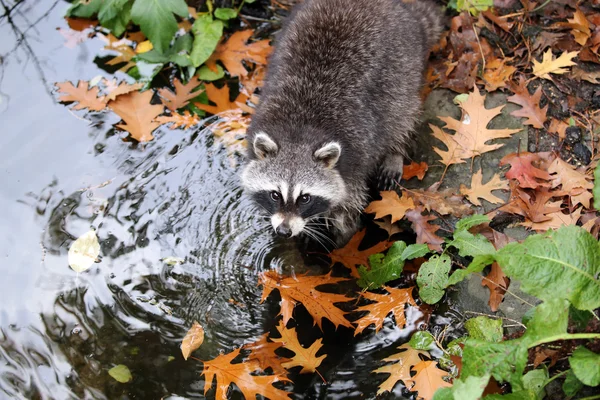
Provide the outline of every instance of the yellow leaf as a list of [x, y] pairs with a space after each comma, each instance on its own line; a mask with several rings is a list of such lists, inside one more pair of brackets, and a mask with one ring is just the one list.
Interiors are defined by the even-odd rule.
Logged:
[[291, 360], [281, 364], [288, 369], [298, 366], [302, 366], [300, 373], [310, 373], [315, 372], [317, 368], [327, 356], [325, 353], [317, 358], [316, 353], [322, 348], [322, 339], [320, 338], [315, 341], [309, 348], [304, 348], [299, 342], [295, 328], [287, 329], [281, 320], [277, 328], [282, 338], [270, 338], [275, 342], [279, 342], [287, 349], [295, 353]]
[[557, 74], [563, 74], [569, 71], [567, 67], [577, 64], [571, 60], [577, 56], [579, 52], [565, 52], [555, 59], [553, 57], [552, 50], [548, 49], [543, 55], [542, 62], [539, 62], [533, 58], [533, 73], [536, 77], [552, 80], [550, 73]]
[[153, 45], [152, 44], [149, 40], [145, 40], [137, 45], [135, 51], [139, 54], [147, 52], [153, 49]]
[[99, 256], [100, 246], [95, 231], [91, 230], [81, 236], [71, 244], [68, 254], [68, 261], [71, 268], [77, 272], [83, 272], [91, 267]]

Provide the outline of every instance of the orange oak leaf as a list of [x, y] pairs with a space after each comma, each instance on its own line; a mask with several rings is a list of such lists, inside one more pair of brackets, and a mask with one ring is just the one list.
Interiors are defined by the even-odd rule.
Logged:
[[397, 233], [402, 232], [402, 229], [396, 224], [391, 222], [391, 216], [387, 216], [374, 222], [382, 229], [385, 230], [388, 234], [388, 236], [391, 236]]
[[245, 76], [249, 73], [244, 66], [243, 61], [249, 61], [258, 64], [267, 65], [267, 58], [271, 51], [271, 47], [268, 39], [248, 43], [249, 38], [253, 35], [253, 30], [236, 31], [226, 42], [221, 42], [211, 56], [206, 62], [207, 67], [216, 72], [217, 71], [216, 62], [221, 61], [231, 76], [235, 77], [240, 76]]
[[548, 168], [548, 172], [552, 174], [551, 178], [552, 182], [552, 187], [555, 188], [562, 184], [562, 191], [568, 194], [575, 193], [576, 189], [592, 189], [595, 185], [590, 181], [591, 177], [579, 171], [573, 166], [557, 157]]
[[507, 101], [520, 105], [523, 108], [511, 112], [512, 116], [527, 118], [523, 123], [539, 129], [544, 128], [544, 123], [547, 119], [547, 114], [548, 104], [544, 108], [540, 108], [540, 103], [542, 92], [542, 88], [541, 84], [531, 96], [527, 88], [527, 84], [524, 78], [520, 77], [518, 85], [511, 85], [511, 89], [515, 94], [507, 98]]
[[71, 82], [67, 81], [54, 84], [60, 94], [59, 101], [64, 102], [77, 102], [72, 108], [74, 110], [80, 110], [86, 108], [91, 111], [102, 111], [106, 106], [106, 102], [104, 97], [98, 97], [99, 91], [99, 87], [94, 87], [90, 89], [87, 81], [79, 81], [76, 88]]
[[140, 90], [144, 85], [141, 83], [128, 84], [127, 82], [123, 81], [117, 85], [116, 80], [110, 81], [105, 79], [104, 82], [107, 94], [106, 98], [109, 101], [116, 100], [117, 97], [121, 95], [127, 94], [131, 92]]
[[568, 67], [577, 64], [571, 60], [580, 53], [576, 51], [572, 52], [563, 52], [559, 57], [555, 59], [552, 53], [552, 49], [548, 49], [543, 55], [542, 61], [539, 62], [533, 58], [533, 74], [537, 77], [552, 80], [551, 74], [563, 74], [568, 72]]
[[538, 163], [542, 161], [542, 158], [536, 153], [523, 152], [519, 153], [512, 153], [502, 158], [500, 162], [500, 166], [510, 164], [512, 168], [504, 175], [509, 179], [517, 179], [521, 188], [530, 188], [534, 189], [541, 186], [550, 186], [549, 182], [540, 182], [539, 180], [547, 181], [551, 179], [551, 175], [547, 172], [534, 166], [533, 163]]
[[411, 368], [422, 361], [418, 355], [429, 356], [427, 352], [420, 350], [413, 349], [408, 343], [406, 343], [398, 347], [398, 349], [404, 350], [384, 359], [384, 361], [395, 363], [386, 365], [373, 371], [373, 373], [386, 373], [391, 375], [379, 386], [377, 396], [387, 391], [391, 391], [398, 381], [401, 381], [408, 388], [412, 387], [414, 382], [411, 376]]
[[[507, 138], [521, 130], [519, 129], [488, 129], [487, 126], [501, 111], [504, 106], [500, 106], [492, 109], [486, 109], [484, 105], [485, 97], [480, 94], [479, 89], [475, 88], [464, 102], [460, 103], [462, 111], [462, 117], [460, 121], [450, 117], [437, 117], [447, 124], [443, 127], [455, 131], [455, 135], [451, 135], [438, 128], [434, 132], [434, 136], [439, 139], [442, 136], [446, 135], [445, 139], [441, 139], [447, 147], [447, 152], [438, 148], [433, 148], [442, 158], [442, 162], [447, 165], [462, 162], [461, 160], [468, 159], [499, 148], [504, 145], [499, 143], [491, 144], [486, 143], [494, 139]], [[450, 139], [457, 144], [452, 143]]]
[[163, 105], [154, 105], [150, 104], [153, 94], [151, 90], [143, 92], [132, 92], [118, 97], [115, 101], [111, 101], [108, 105], [112, 110], [122, 118], [125, 124], [117, 124], [116, 126], [129, 132], [133, 138], [141, 142], [146, 142], [153, 139], [152, 132], [161, 124], [155, 121], [155, 118], [164, 111]]
[[299, 373], [314, 373], [327, 355], [325, 354], [317, 357], [316, 355], [322, 347], [322, 338], [317, 339], [310, 347], [304, 348], [299, 342], [295, 328], [286, 328], [282, 320], [277, 327], [277, 329], [281, 336], [280, 338], [270, 338], [275, 342], [281, 343], [285, 348], [295, 353], [291, 360], [281, 364], [287, 369], [299, 366], [303, 367]]
[[466, 196], [471, 203], [477, 206], [481, 206], [479, 198], [484, 199], [491, 203], [497, 204], [505, 202], [502, 199], [493, 194], [492, 191], [497, 190], [509, 190], [509, 182], [501, 180], [500, 176], [496, 174], [485, 184], [483, 184], [483, 177], [482, 170], [478, 170], [472, 177], [471, 188], [468, 188], [464, 185], [460, 184], [460, 193]]
[[246, 147], [246, 139], [245, 141], [246, 132], [250, 124], [251, 119], [249, 115], [245, 115], [241, 109], [236, 109], [232, 110], [228, 110], [220, 113], [217, 120], [208, 127], [214, 135], [215, 139], [226, 147], [229, 154], [237, 153], [244, 154]]
[[108, 65], [115, 66], [124, 62], [125, 65], [119, 68], [119, 71], [126, 72], [137, 64], [132, 60], [137, 54], [130, 44], [132, 41], [125, 39], [119, 39], [110, 33], [106, 36], [99, 34], [97, 36], [107, 43], [103, 49], [114, 52], [118, 54], [106, 63]]
[[416, 176], [418, 180], [422, 180], [424, 177], [428, 169], [428, 163], [424, 162], [417, 163], [413, 161], [410, 165], [405, 165], [403, 171], [402, 179], [408, 180]]
[[99, 21], [90, 19], [82, 18], [78, 18], [66, 17], [65, 19], [69, 27], [70, 28], [77, 31], [82, 31], [88, 29], [93, 28], [98, 25]]
[[413, 392], [418, 392], [418, 399], [432, 400], [436, 391], [441, 388], [446, 387], [451, 387], [452, 384], [444, 380], [445, 377], [450, 377], [449, 373], [436, 367], [438, 363], [434, 361], [421, 361], [413, 366], [413, 370], [417, 373], [412, 378], [414, 385], [409, 390]]
[[182, 84], [176, 77], [173, 81], [174, 92], [166, 88], [158, 89], [158, 94], [160, 95], [162, 103], [170, 110], [174, 112], [178, 109], [183, 107], [188, 104], [190, 100], [199, 95], [202, 91], [194, 91], [201, 83], [196, 76], [193, 76], [186, 85]]
[[266, 66], [259, 65], [246, 76], [240, 76], [239, 80], [241, 87], [241, 92], [250, 97], [255, 94], [256, 89], [260, 88], [263, 86], [266, 73]]
[[[553, 213], [547, 214], [548, 220], [540, 222], [526, 221], [521, 224], [524, 226], [540, 232], [544, 232], [550, 229], [557, 229], [564, 226], [576, 225], [579, 220], [581, 216], [582, 208], [578, 208], [572, 212], [564, 214], [561, 210]], [[560, 201], [555, 203], [556, 203], [560, 204]]]
[[414, 189], [408, 190], [406, 191], [407, 195], [414, 200], [415, 204], [421, 206], [429, 212], [434, 211], [442, 215], [448, 215], [450, 214], [459, 217], [472, 214], [473, 212], [472, 208], [466, 203], [461, 195], [456, 194], [456, 190], [451, 188], [441, 190], [437, 190], [436, 184], [426, 190]]
[[227, 392], [233, 382], [243, 394], [246, 399], [255, 399], [257, 394], [270, 399], [278, 399], [287, 398], [290, 393], [273, 386], [273, 383], [281, 381], [289, 383], [289, 379], [284, 376], [276, 375], [255, 375], [251, 374], [261, 369], [259, 363], [255, 360], [248, 360], [244, 362], [232, 364], [232, 361], [241, 354], [239, 348], [230, 353], [221, 355], [210, 361], [204, 361], [204, 368], [202, 373], [205, 377], [205, 383], [204, 390], [205, 396], [213, 385], [213, 380], [216, 380], [216, 388], [215, 399], [227, 399]]
[[226, 85], [221, 88], [216, 87], [213, 83], [209, 83], [205, 85], [205, 90], [208, 97], [215, 105], [208, 105], [197, 102], [193, 104], [200, 109], [213, 114], [218, 114], [225, 111], [239, 108], [238, 103], [243, 103], [247, 100], [247, 96], [241, 93], [238, 96], [234, 101], [230, 101], [230, 94], [229, 87]]
[[169, 128], [173, 130], [182, 127], [185, 129], [189, 129], [194, 126], [201, 122], [197, 115], [191, 113], [186, 109], [182, 115], [174, 111], [171, 115], [165, 115], [159, 116], [154, 120], [161, 124], [170, 124]]
[[406, 213], [406, 218], [413, 224], [411, 225], [417, 236], [416, 243], [426, 243], [431, 250], [441, 251], [441, 245], [445, 241], [435, 233], [441, 228], [438, 225], [430, 224], [429, 221], [437, 219], [433, 216], [429, 215], [422, 215], [422, 208], [418, 207], [417, 209], [411, 210]]
[[506, 83], [510, 81], [512, 76], [517, 69], [513, 66], [505, 64], [512, 59], [504, 58], [493, 58], [492, 60], [488, 61], [482, 79], [488, 92], [494, 91], [500, 88], [506, 87]]
[[412, 294], [413, 286], [405, 289], [398, 289], [390, 287], [383, 287], [389, 293], [381, 294], [366, 292], [362, 293], [363, 297], [374, 302], [360, 307], [354, 311], [368, 311], [368, 313], [356, 321], [355, 336], [361, 333], [369, 326], [375, 324], [375, 331], [378, 332], [383, 326], [385, 318], [391, 313], [393, 313], [397, 327], [404, 328], [406, 321], [404, 310], [406, 305], [417, 306]]
[[314, 319], [314, 323], [322, 329], [322, 319], [325, 318], [332, 322], [337, 329], [340, 325], [352, 328], [352, 324], [344, 317], [344, 312], [340, 309], [334, 306], [335, 303], [347, 302], [353, 299], [341, 294], [328, 293], [317, 290], [318, 286], [334, 284], [348, 279], [332, 277], [331, 274], [326, 275], [312, 276], [303, 275], [292, 277], [285, 277], [276, 273], [275, 271], [267, 271], [260, 275], [259, 281], [263, 286], [261, 301], [262, 303], [268, 297], [272, 290], [278, 290], [281, 297], [281, 309], [279, 314], [283, 316], [283, 321], [285, 325], [292, 317], [293, 310], [296, 304], [300, 303], [304, 306]]
[[375, 218], [378, 219], [390, 214], [392, 218], [392, 223], [395, 223], [403, 218], [407, 210], [415, 208], [415, 205], [412, 199], [403, 195], [399, 197], [396, 191], [384, 191], [379, 193], [382, 199], [371, 202], [364, 210], [367, 213], [375, 213]]
[[561, 192], [551, 191], [547, 188], [541, 187], [534, 191], [527, 191], [520, 188], [515, 183], [510, 183], [511, 191], [510, 202], [498, 209], [516, 214], [522, 215], [532, 222], [542, 222], [552, 219], [547, 215], [560, 211], [560, 207], [562, 200], [551, 202], [550, 200], [554, 197], [564, 195]]
[[368, 257], [371, 255], [383, 252], [391, 246], [392, 242], [385, 241], [379, 243], [372, 247], [363, 250], [359, 250], [360, 245], [366, 233], [366, 228], [361, 231], [357, 232], [343, 248], [333, 250], [329, 255], [332, 267], [337, 261], [352, 271], [351, 275], [358, 279], [360, 276], [356, 267], [358, 265], [369, 265]]
[[490, 271], [486, 276], [482, 278], [482, 286], [489, 287], [490, 293], [488, 304], [490, 307], [491, 311], [496, 312], [505, 295], [510, 283], [510, 279], [504, 274], [500, 266], [495, 261], [491, 267]]
[[194, 321], [193, 325], [188, 331], [183, 339], [181, 346], [182, 354], [186, 361], [192, 352], [200, 347], [204, 340], [205, 333], [203, 327], [196, 321]]
[[248, 361], [257, 361], [261, 369], [265, 371], [270, 367], [275, 375], [284, 376], [288, 373], [282, 364], [290, 360], [289, 358], [280, 356], [275, 353], [276, 350], [283, 347], [283, 343], [268, 341], [268, 333], [263, 335], [257, 341], [244, 345], [243, 348], [250, 351], [250, 353], [247, 357]]

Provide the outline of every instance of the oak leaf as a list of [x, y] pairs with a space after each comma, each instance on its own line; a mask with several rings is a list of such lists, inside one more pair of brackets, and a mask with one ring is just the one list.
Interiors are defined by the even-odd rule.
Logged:
[[159, 116], [154, 120], [161, 124], [170, 124], [169, 128], [173, 130], [182, 127], [185, 129], [189, 129], [194, 126], [200, 123], [201, 121], [196, 114], [192, 114], [186, 109], [182, 115], [174, 111], [171, 115], [165, 115]]
[[496, 174], [484, 185], [482, 180], [483, 178], [482, 170], [478, 170], [472, 177], [471, 188], [468, 188], [464, 185], [460, 184], [460, 193], [466, 196], [471, 203], [477, 206], [481, 206], [479, 198], [487, 200], [488, 202], [496, 204], [505, 202], [491, 192], [495, 190], [509, 190], [509, 182], [501, 180], [500, 176]]
[[257, 361], [260, 367], [264, 371], [270, 367], [275, 375], [284, 376], [288, 373], [282, 364], [290, 360], [289, 358], [280, 356], [275, 353], [276, 350], [283, 347], [283, 343], [268, 341], [268, 333], [263, 335], [257, 341], [244, 345], [243, 348], [250, 351], [250, 353], [247, 357], [248, 361]]
[[204, 340], [205, 333], [203, 327], [196, 321], [194, 321], [193, 325], [188, 331], [183, 339], [181, 346], [182, 354], [186, 361], [192, 352], [200, 347]]
[[589, 38], [591, 37], [590, 23], [587, 19], [584, 13], [578, 8], [574, 13], [573, 18], [566, 20], [569, 22], [568, 26], [572, 28], [571, 33], [574, 37], [576, 42], [581, 45], [584, 46]]
[[510, 280], [503, 272], [500, 266], [495, 262], [494, 262], [489, 273], [482, 279], [482, 286], [487, 286], [490, 292], [488, 303], [492, 312], [496, 312], [498, 309], [510, 284]]
[[583, 69], [578, 67], [574, 67], [571, 72], [571, 77], [579, 81], [584, 80], [591, 83], [596, 85], [600, 83], [600, 71], [596, 70], [597, 71], [587, 71]]
[[402, 179], [408, 180], [416, 176], [418, 180], [422, 180], [424, 177], [428, 169], [428, 163], [424, 162], [417, 163], [413, 161], [410, 165], [405, 165], [403, 169]]
[[118, 97], [115, 101], [111, 101], [108, 105], [112, 110], [122, 118], [125, 124], [117, 124], [116, 126], [129, 132], [133, 138], [141, 142], [146, 142], [153, 139], [152, 132], [161, 124], [154, 119], [165, 110], [162, 105], [154, 105], [150, 104], [153, 94], [151, 90], [143, 92], [132, 92]]
[[103, 49], [114, 52], [118, 54], [106, 63], [108, 65], [115, 66], [124, 62], [125, 65], [119, 68], [119, 71], [126, 72], [137, 64], [132, 60], [137, 54], [130, 45], [131, 41], [124, 39], [119, 39], [110, 33], [106, 36], [99, 34], [97, 36], [107, 43]]
[[337, 329], [340, 325], [352, 328], [352, 324], [344, 317], [344, 312], [340, 309], [334, 306], [335, 303], [348, 302], [351, 298], [341, 294], [327, 293], [317, 290], [317, 287], [324, 285], [334, 284], [348, 279], [332, 277], [329, 273], [328, 275], [312, 276], [303, 275], [292, 277], [285, 277], [278, 274], [274, 271], [267, 271], [260, 275], [259, 281], [263, 286], [263, 290], [261, 298], [261, 302], [265, 301], [266, 299], [273, 290], [278, 290], [281, 297], [281, 309], [279, 314], [283, 316], [283, 321], [285, 325], [292, 317], [293, 309], [297, 303], [301, 303], [313, 318], [315, 324], [322, 328], [322, 319], [325, 318], [332, 322]]
[[257, 394], [270, 399], [278, 399], [287, 398], [290, 393], [273, 386], [273, 383], [281, 381], [285, 382], [289, 382], [288, 378], [278, 375], [255, 375], [251, 374], [261, 369], [259, 363], [255, 360], [248, 360], [244, 362], [232, 364], [232, 361], [241, 354], [239, 348], [230, 353], [221, 355], [210, 361], [204, 361], [204, 368], [202, 373], [205, 377], [204, 395], [206, 395], [213, 385], [213, 380], [216, 380], [216, 388], [215, 399], [227, 399], [227, 393], [231, 383], [235, 384], [242, 393], [246, 399], [255, 399]]
[[561, 192], [551, 191], [547, 188], [541, 187], [534, 191], [526, 191], [520, 188], [515, 183], [510, 183], [511, 192], [510, 201], [499, 209], [499, 210], [521, 215], [527, 218], [528, 220], [536, 223], [550, 220], [552, 218], [547, 215], [560, 211], [561, 200], [553, 202], [549, 201], [554, 197], [564, 195]]
[[484, 81], [485, 87], [488, 92], [491, 92], [506, 86], [506, 83], [510, 81], [512, 76], [516, 71], [515, 67], [505, 63], [511, 59], [506, 59], [494, 58], [486, 63], [486, 67], [482, 79]]
[[441, 245], [445, 241], [435, 233], [441, 228], [438, 225], [430, 224], [429, 221], [437, 219], [433, 216], [429, 215], [424, 216], [422, 213], [423, 209], [419, 207], [406, 213], [406, 218], [413, 224], [411, 225], [417, 236], [416, 243], [426, 243], [431, 250], [441, 251]]
[[420, 350], [413, 349], [408, 343], [406, 343], [398, 347], [398, 349], [405, 350], [383, 359], [388, 362], [393, 361], [394, 363], [379, 368], [373, 371], [373, 373], [387, 373], [391, 375], [379, 386], [377, 396], [387, 391], [391, 391], [398, 381], [401, 381], [408, 388], [413, 386], [414, 382], [411, 376], [411, 368], [422, 361], [418, 355], [429, 356], [427, 352]]
[[174, 112], [178, 109], [187, 105], [189, 101], [199, 95], [202, 91], [194, 91], [201, 83], [196, 76], [193, 76], [186, 85], [182, 84], [180, 80], [176, 78], [173, 79], [174, 92], [166, 88], [158, 89], [158, 94], [160, 95], [162, 103], [170, 110]]
[[210, 83], [205, 85], [205, 90], [209, 100], [216, 104], [214, 105], [208, 105], [197, 102], [193, 104], [200, 109], [215, 115], [225, 111], [239, 108], [238, 103], [244, 103], [248, 97], [241, 93], [238, 96], [234, 101], [230, 101], [230, 91], [228, 86], [226, 85], [221, 88], [216, 87], [214, 84]]
[[385, 230], [388, 234], [388, 236], [391, 236], [397, 233], [402, 232], [402, 229], [396, 224], [391, 222], [391, 216], [387, 216], [374, 222], [382, 229]]
[[271, 51], [271, 47], [268, 39], [262, 40], [256, 42], [248, 43], [248, 39], [253, 35], [253, 30], [245, 30], [243, 31], [238, 31], [231, 35], [229, 39], [225, 42], [220, 43], [205, 64], [216, 73], [217, 69], [216, 62], [221, 61], [229, 73], [232, 77], [245, 76], [249, 73], [244, 66], [243, 61], [249, 61], [258, 64], [267, 65], [267, 58]]
[[531, 96], [527, 88], [527, 84], [524, 78], [520, 77], [518, 85], [511, 85], [511, 89], [515, 94], [507, 98], [507, 101], [520, 105], [523, 108], [511, 112], [512, 116], [526, 118], [524, 124], [530, 125], [536, 128], [540, 129], [544, 128], [544, 123], [547, 119], [548, 104], [544, 108], [540, 108], [540, 103], [542, 92], [542, 88], [541, 84]]
[[115, 80], [110, 81], [105, 79], [104, 82], [107, 94], [106, 99], [110, 101], [116, 100], [117, 97], [121, 95], [127, 94], [131, 92], [140, 90], [144, 85], [141, 83], [128, 84], [127, 82], [123, 81], [117, 84]]
[[549, 182], [540, 182], [539, 180], [547, 181], [551, 179], [551, 177], [549, 173], [533, 165], [533, 163], [538, 163], [542, 161], [542, 158], [536, 153], [523, 152], [519, 153], [511, 153], [502, 158], [500, 162], [500, 166], [510, 164], [511, 168], [505, 175], [508, 179], [517, 179], [521, 188], [530, 188], [534, 189], [543, 186], [550, 186]]
[[383, 326], [385, 318], [391, 313], [393, 313], [396, 323], [399, 328], [403, 328], [406, 323], [406, 319], [404, 311], [406, 305], [417, 306], [412, 294], [413, 286], [405, 289], [398, 289], [387, 286], [383, 288], [389, 293], [381, 294], [366, 292], [362, 293], [363, 297], [374, 302], [374, 303], [359, 307], [355, 311], [359, 312], [364, 311], [368, 311], [368, 313], [356, 321], [355, 336], [361, 333], [369, 326], [375, 324], [375, 331], [378, 332]]
[[548, 168], [548, 172], [552, 174], [551, 178], [552, 182], [552, 187], [555, 188], [562, 184], [562, 191], [569, 194], [574, 193], [576, 189], [581, 188], [591, 190], [594, 186], [593, 182], [590, 181], [592, 178], [579, 171], [573, 166], [557, 157]]
[[99, 87], [94, 87], [90, 89], [87, 81], [79, 81], [76, 88], [71, 82], [67, 81], [54, 84], [60, 94], [59, 101], [64, 102], [77, 102], [72, 108], [74, 110], [80, 110], [86, 108], [91, 111], [102, 111], [106, 106], [106, 101], [105, 97], [98, 97], [99, 91]]
[[429, 212], [434, 211], [442, 215], [448, 215], [450, 214], [459, 217], [472, 214], [473, 212], [472, 208], [464, 202], [464, 198], [460, 195], [456, 194], [456, 190], [451, 188], [440, 190], [437, 189], [437, 185], [434, 185], [426, 190], [414, 189], [406, 191], [407, 195], [414, 200], [415, 204], [421, 206]]
[[[572, 212], [566, 214], [561, 211], [558, 211], [553, 213], [547, 214], [548, 220], [540, 222], [526, 221], [521, 224], [524, 226], [540, 232], [544, 232], [550, 229], [557, 229], [563, 226], [576, 225], [579, 220], [581, 216], [582, 208], [578, 208]], [[560, 200], [554, 205], [560, 204]]]
[[436, 367], [438, 363], [434, 361], [422, 361], [413, 366], [413, 370], [417, 373], [412, 378], [414, 385], [409, 390], [413, 392], [418, 392], [418, 399], [432, 400], [436, 391], [441, 388], [446, 387], [450, 387], [453, 385], [441, 378], [450, 377], [449, 373]]
[[356, 267], [358, 265], [369, 265], [369, 256], [386, 251], [392, 244], [392, 242], [385, 241], [379, 243], [372, 247], [363, 250], [359, 250], [360, 245], [366, 233], [366, 228], [361, 231], [357, 232], [343, 248], [333, 250], [329, 255], [332, 267], [337, 261], [352, 271], [351, 275], [358, 279], [360, 276]]
[[548, 49], [543, 55], [542, 61], [539, 62], [533, 58], [533, 74], [537, 77], [552, 80], [550, 74], [563, 74], [569, 71], [567, 67], [577, 64], [571, 60], [577, 56], [579, 52], [563, 52], [558, 58], [554, 59], [551, 49]]
[[241, 109], [234, 109], [221, 112], [218, 119], [208, 127], [213, 134], [216, 140], [224, 145], [227, 149], [229, 154], [232, 154], [236, 152], [241, 154], [245, 152], [246, 146], [246, 142], [245, 138], [246, 132], [250, 124], [251, 119], [249, 115], [245, 115]]
[[367, 213], [375, 213], [375, 219], [381, 218], [387, 215], [391, 215], [393, 224], [403, 218], [407, 210], [415, 208], [415, 205], [412, 199], [403, 195], [399, 197], [396, 191], [384, 191], [379, 193], [382, 199], [371, 202], [364, 210]]
[[304, 348], [299, 342], [295, 328], [286, 328], [282, 320], [277, 327], [277, 329], [281, 336], [280, 338], [270, 338], [275, 342], [281, 343], [285, 348], [295, 353], [291, 360], [287, 361], [282, 364], [287, 369], [299, 366], [303, 367], [299, 373], [311, 373], [316, 372], [317, 368], [328, 355], [324, 354], [318, 357], [315, 355], [322, 347], [322, 338], [317, 339], [309, 348]]

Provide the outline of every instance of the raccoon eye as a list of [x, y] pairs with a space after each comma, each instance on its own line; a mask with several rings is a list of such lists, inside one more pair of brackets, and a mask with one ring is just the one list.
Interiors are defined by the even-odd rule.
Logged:
[[271, 199], [275, 202], [277, 202], [281, 199], [281, 195], [276, 191], [272, 191], [270, 194]]
[[299, 197], [299, 203], [302, 204], [308, 204], [311, 200], [311, 196], [308, 194], [304, 194]]

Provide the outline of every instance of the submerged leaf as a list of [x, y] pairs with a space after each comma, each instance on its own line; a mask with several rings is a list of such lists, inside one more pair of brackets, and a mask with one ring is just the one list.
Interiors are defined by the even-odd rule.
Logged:
[[133, 378], [131, 373], [129, 369], [126, 365], [120, 364], [110, 369], [108, 372], [111, 377], [117, 381], [121, 383], [126, 383], [132, 380]]
[[79, 237], [76, 241], [72, 243], [68, 253], [68, 261], [71, 268], [77, 272], [82, 272], [91, 267], [99, 256], [100, 246], [95, 231], [91, 230]]

